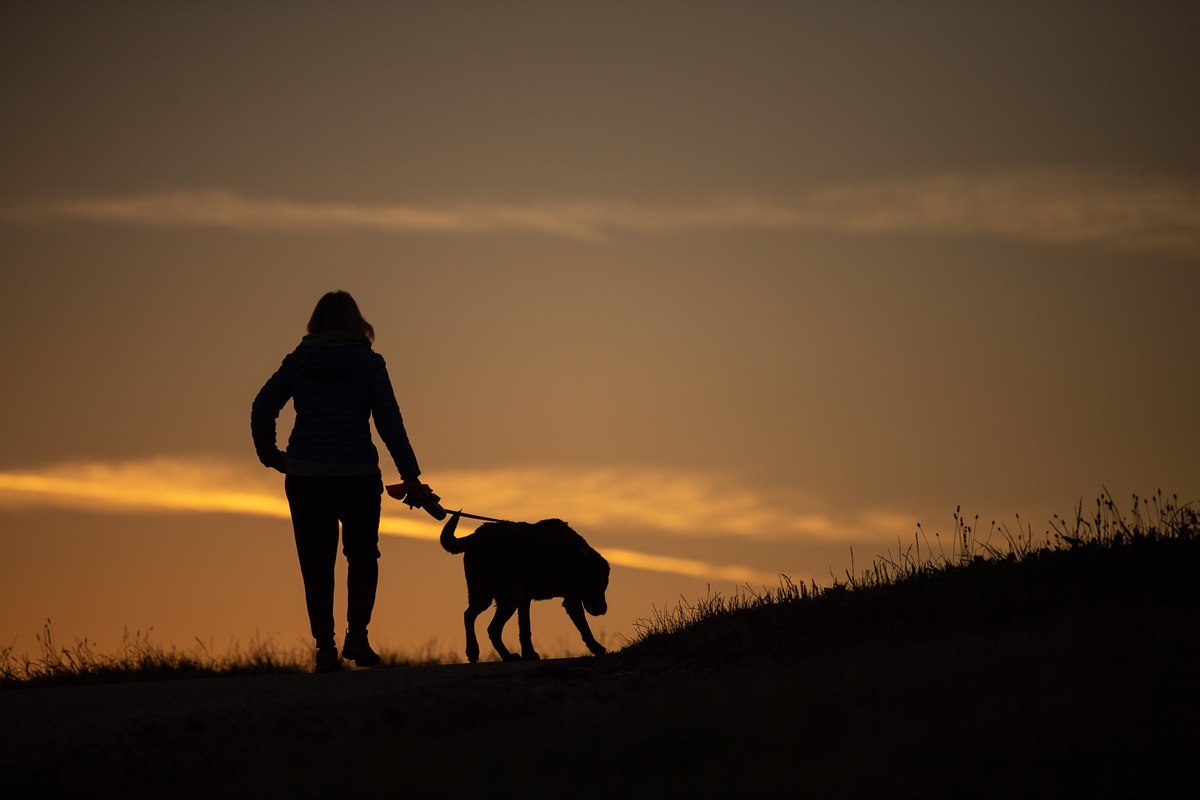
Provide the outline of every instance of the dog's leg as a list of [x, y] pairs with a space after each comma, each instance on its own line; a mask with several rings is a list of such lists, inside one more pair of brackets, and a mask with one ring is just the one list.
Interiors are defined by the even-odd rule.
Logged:
[[606, 648], [597, 641], [591, 631], [584, 612], [582, 601], [578, 600], [564, 600], [563, 606], [569, 617], [580, 633], [585, 644], [593, 655], [600, 655], [607, 652]]
[[535, 650], [532, 642], [530, 612], [531, 600], [527, 598], [518, 605], [518, 619], [521, 654], [523, 660], [539, 660], [540, 656]]
[[477, 663], [480, 651], [475, 629], [476, 618], [490, 605], [490, 600], [482, 604], [472, 601], [464, 613], [464, 620], [466, 635], [466, 654], [470, 663]]
[[487, 629], [489, 637], [496, 651], [504, 661], [511, 661], [520, 660], [520, 656], [509, 651], [505, 646], [502, 639], [503, 628], [518, 607], [510, 601], [497, 599], [496, 611]]

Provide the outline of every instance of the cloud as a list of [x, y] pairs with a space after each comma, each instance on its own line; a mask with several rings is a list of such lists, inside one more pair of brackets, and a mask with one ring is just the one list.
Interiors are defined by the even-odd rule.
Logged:
[[344, 203], [252, 198], [227, 190], [190, 191], [68, 199], [43, 205], [25, 217], [153, 226], [214, 228], [254, 231], [343, 231], [368, 230], [401, 233], [455, 234], [532, 233], [591, 240], [631, 234], [649, 235], [709, 231], [762, 230], [806, 230], [875, 235], [984, 236], [1037, 242], [1190, 249], [1200, 246], [1200, 185], [1185, 181], [1139, 178], [1117, 173], [1064, 169], [1028, 168], [972, 173], [951, 173], [819, 187], [786, 199], [738, 197], [691, 204], [639, 204], [590, 199], [539, 203], [465, 203], [434, 205]]
[[444, 499], [451, 507], [467, 501], [469, 511], [481, 509], [480, 513], [527, 520], [559, 515], [586, 527], [619, 527], [675, 536], [710, 535], [739, 536], [763, 539], [787, 539], [798, 535], [839, 538], [846, 532], [823, 514], [797, 512], [780, 499], [738, 485], [719, 476], [683, 471], [625, 468], [574, 469], [562, 468], [512, 468], [501, 470], [465, 470], [439, 475], [439, 482], [453, 488], [453, 493]]
[[962, 236], [987, 236], [1040, 242], [1109, 244], [1122, 246], [1195, 248], [1200, 242], [1200, 185], [1174, 181], [1138, 179], [1113, 173], [1093, 173], [1077, 170], [1022, 169], [978, 174], [945, 174], [898, 181], [879, 181], [827, 188], [811, 193], [800, 207], [793, 209], [791, 219], [798, 225], [861, 233], [908, 233]]
[[773, 585], [778, 583], [781, 575], [740, 565], [714, 564], [699, 560], [650, 554], [620, 548], [605, 548], [602, 553], [611, 563], [638, 569], [683, 575], [700, 579], [734, 582], [740, 584], [754, 584]]
[[[798, 513], [756, 491], [740, 488], [711, 476], [655, 470], [504, 469], [440, 472], [437, 489], [445, 494], [445, 505], [490, 516], [526, 520], [560, 516], [582, 531], [625, 529], [659, 537], [659, 543], [700, 535], [782, 540], [883, 538], [912, 533], [913, 523], [902, 515], [875, 511], [838, 519], [815, 513]], [[207, 512], [289, 519], [279, 474], [214, 459], [157, 458], [136, 461], [68, 463], [35, 470], [0, 472], [0, 506], [45, 506], [78, 508], [100, 513]], [[774, 583], [778, 575], [741, 564], [716, 564], [677, 555], [600, 547], [613, 564], [631, 568], [743, 583]], [[380, 533], [430, 541], [436, 540], [441, 526], [426, 516], [386, 499]]]

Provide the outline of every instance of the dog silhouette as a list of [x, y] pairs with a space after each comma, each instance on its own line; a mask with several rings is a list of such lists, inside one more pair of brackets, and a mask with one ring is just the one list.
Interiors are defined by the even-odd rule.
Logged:
[[[487, 522], [471, 534], [457, 539], [454, 534], [460, 516], [452, 512], [441, 533], [440, 543], [450, 554], [463, 554], [469, 604], [464, 614], [468, 660], [474, 664], [479, 658], [479, 646], [475, 631], [476, 618], [495, 601], [496, 613], [487, 628], [489, 638], [498, 655], [505, 661], [541, 658], [533, 647], [530, 625], [531, 601], [562, 597], [567, 614], [581, 634], [584, 643], [595, 656], [607, 651], [591, 633], [584, 611], [597, 617], [607, 612], [606, 596], [610, 567], [607, 561], [561, 519], [547, 519], [534, 523], [512, 522]], [[502, 641], [503, 628], [515, 611], [518, 615], [520, 655], [509, 651]]]

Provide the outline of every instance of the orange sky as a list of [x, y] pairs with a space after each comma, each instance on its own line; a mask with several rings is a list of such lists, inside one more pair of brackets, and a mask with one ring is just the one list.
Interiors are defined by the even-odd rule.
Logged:
[[[7, 378], [0, 400], [0, 644], [27, 650], [46, 616], [60, 633], [114, 646], [126, 626], [181, 645], [269, 636], [290, 647], [307, 631], [280, 477], [257, 466], [248, 432], [249, 400], [298, 339], [316, 298], [331, 288], [351, 290], [376, 329], [426, 478], [450, 505], [508, 518], [565, 517], [615, 564], [609, 615], [594, 625], [615, 644], [655, 607], [779, 575], [823, 579], [910, 539], [917, 525], [948, 533], [954, 507], [1013, 525], [1015, 513], [1036, 528], [1107, 486], [1119, 499], [1160, 489], [1200, 497], [1196, 300], [1200, 282], [1200, 109], [1193, 101], [1198, 13], [1179, 4], [964, 10], [953, 4], [845, 4], [823, 9], [784, 3], [657, 3], [568, 8], [541, 4], [267, 4], [183, 9], [148, 3], [115, 10], [39, 4], [0, 11], [0, 90], [5, 146], [0, 152], [0, 354]], [[461, 649], [462, 566], [436, 546], [437, 523], [390, 503], [374, 638], [387, 647]], [[542, 604], [533, 631], [543, 650], [583, 651], [556, 605]]]

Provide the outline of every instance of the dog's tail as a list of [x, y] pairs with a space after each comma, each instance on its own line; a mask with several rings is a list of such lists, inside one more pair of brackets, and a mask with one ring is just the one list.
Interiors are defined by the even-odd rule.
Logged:
[[462, 538], [456, 538], [454, 534], [460, 517], [458, 513], [451, 512], [449, 518], [445, 524], [440, 536], [440, 544], [446, 551], [452, 554], [460, 554], [465, 552], [470, 535]]

